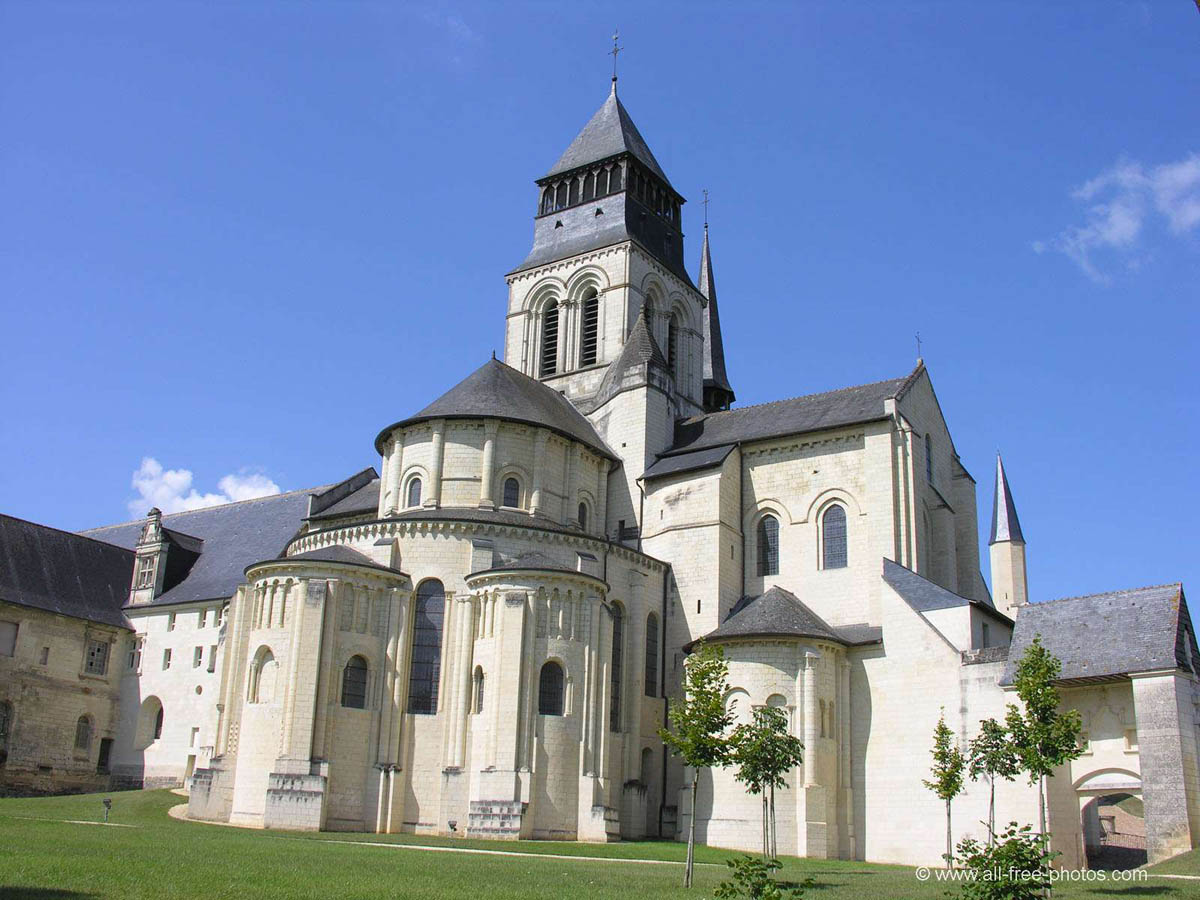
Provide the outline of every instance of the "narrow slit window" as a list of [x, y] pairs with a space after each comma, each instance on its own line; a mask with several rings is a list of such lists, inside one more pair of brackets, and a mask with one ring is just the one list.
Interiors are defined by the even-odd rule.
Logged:
[[440, 581], [431, 578], [418, 586], [415, 608], [413, 639], [411, 654], [408, 711], [415, 714], [433, 715], [437, 713], [441, 650], [445, 597], [444, 587]]

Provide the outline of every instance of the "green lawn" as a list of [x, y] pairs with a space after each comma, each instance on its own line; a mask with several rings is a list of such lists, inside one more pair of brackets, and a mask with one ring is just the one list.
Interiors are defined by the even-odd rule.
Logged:
[[[551, 842], [485, 842], [405, 835], [298, 834], [238, 829], [178, 821], [167, 816], [167, 809], [184, 799], [165, 791], [115, 793], [110, 821], [135, 828], [98, 827], [55, 820], [100, 820], [102, 795], [0, 800], [0, 899], [73, 900], [170, 897], [174, 900], [229, 898], [432, 898], [630, 898], [706, 898], [727, 873], [723, 865], [698, 866], [692, 893], [679, 887], [683, 867], [618, 861], [643, 859], [682, 860], [684, 846], [669, 842], [634, 842], [604, 845]], [[943, 885], [918, 882], [909, 868], [848, 862], [786, 859], [781, 879], [815, 878], [817, 886], [808, 896], [820, 900], [901, 897], [919, 900], [943, 900]], [[1091, 891], [1075, 884], [1057, 889], [1056, 898], [1142, 897], [1200, 898], [1200, 883], [1153, 879], [1134, 886], [1105, 885]], [[449, 853], [389, 848], [388, 844], [446, 845], [559, 855], [560, 859]], [[720, 863], [732, 853], [698, 847], [698, 862]], [[574, 860], [570, 856], [605, 856], [617, 862]], [[365, 841], [386, 846], [361, 846], [348, 841]]]

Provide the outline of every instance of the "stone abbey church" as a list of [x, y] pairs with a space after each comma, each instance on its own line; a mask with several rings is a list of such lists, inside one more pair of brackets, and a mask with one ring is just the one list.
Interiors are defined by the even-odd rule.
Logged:
[[[943, 849], [942, 803], [925, 788], [932, 732], [941, 709], [963, 742], [1012, 701], [1013, 663], [1037, 633], [1062, 660], [1063, 701], [1083, 714], [1082, 754], [1050, 780], [1049, 821], [1064, 865], [1077, 866], [1110, 835], [1098, 805], [1118, 793], [1144, 801], [1143, 848], [1153, 861], [1200, 842], [1197, 647], [1181, 584], [1034, 603], [1025, 583], [1025, 541], [1003, 466], [995, 470], [989, 588], [980, 574], [976, 482], [959, 458], [924, 365], [885, 381], [739, 408], [726, 364], [707, 227], [694, 280], [686, 264], [678, 193], [619, 99], [614, 90], [538, 185], [531, 252], [508, 275], [504, 360], [489, 359], [422, 410], [385, 426], [373, 440], [378, 465], [321, 487], [71, 534], [0, 516], [0, 782], [17, 791], [186, 784], [190, 817], [249, 826], [599, 841], [685, 834], [693, 816], [699, 841], [747, 849], [760, 843], [760, 805], [725, 771], [703, 773], [696, 810], [689, 806], [688, 775], [656, 736], [679, 692], [685, 656], [700, 637], [722, 646], [729, 661], [729, 705], [741, 721], [759, 704], [784, 708], [806, 755], [777, 800], [780, 852], [818, 857], [937, 864]], [[998, 785], [997, 818], [1037, 821], [1036, 791], [1023, 781]], [[988, 791], [973, 783], [954, 808], [960, 834], [980, 833]]]

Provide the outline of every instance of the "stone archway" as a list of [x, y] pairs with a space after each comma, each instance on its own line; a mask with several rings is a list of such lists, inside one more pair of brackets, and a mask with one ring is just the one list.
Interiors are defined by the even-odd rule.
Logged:
[[1140, 778], [1131, 772], [1107, 771], [1089, 776], [1076, 786], [1080, 807], [1083, 849], [1089, 869], [1119, 870], [1132, 869], [1147, 863], [1146, 831]]

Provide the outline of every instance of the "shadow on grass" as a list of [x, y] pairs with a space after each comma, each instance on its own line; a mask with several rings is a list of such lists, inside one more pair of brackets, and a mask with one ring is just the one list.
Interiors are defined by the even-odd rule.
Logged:
[[1146, 896], [1168, 896], [1180, 893], [1178, 888], [1166, 886], [1127, 886], [1129, 887], [1091, 888], [1090, 892], [1095, 894], [1127, 897]]
[[0, 900], [88, 900], [88, 898], [98, 898], [97, 894], [50, 888], [23, 887], [0, 885]]

